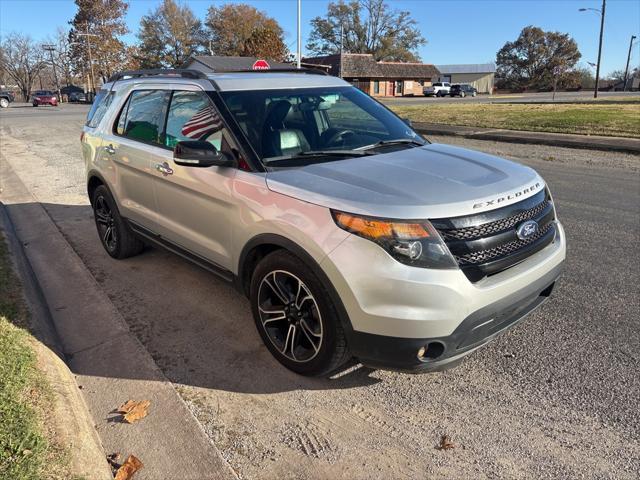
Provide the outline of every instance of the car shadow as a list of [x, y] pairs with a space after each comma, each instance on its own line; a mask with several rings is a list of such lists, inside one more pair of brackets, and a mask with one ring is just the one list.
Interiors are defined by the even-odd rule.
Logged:
[[[295, 374], [279, 364], [265, 347], [257, 331], [247, 298], [229, 283], [174, 254], [156, 247], [148, 247], [138, 256], [123, 260], [114, 260], [104, 251], [96, 232], [91, 207], [86, 205], [70, 205], [41, 203], [62, 234], [87, 267], [104, 293], [109, 297], [131, 331], [144, 346], [163, 373], [173, 383], [235, 392], [254, 393], [272, 393], [297, 390], [345, 389], [374, 384], [380, 380], [370, 375], [374, 370], [351, 363], [329, 378], [311, 378]], [[98, 362], [79, 362], [77, 367], [72, 360], [70, 365], [75, 374], [101, 376], [123, 375], [136, 379], [150, 379], [138, 374], [135, 368], [118, 368]], [[28, 215], [33, 204], [6, 205], [10, 216]], [[104, 326], [93, 324], [96, 320], [88, 316], [84, 325], [87, 335]], [[99, 348], [110, 348], [116, 356], [119, 346], [107, 340]], [[54, 321], [64, 321], [64, 309], [53, 315]]]

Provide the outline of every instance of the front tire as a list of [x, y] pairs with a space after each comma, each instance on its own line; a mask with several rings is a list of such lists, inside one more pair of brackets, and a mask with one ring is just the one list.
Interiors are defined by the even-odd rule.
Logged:
[[94, 212], [94, 217], [99, 236], [102, 244], [104, 248], [111, 257], [118, 259], [122, 259], [137, 255], [143, 250], [144, 244], [133, 232], [120, 215], [115, 201], [109, 191], [103, 184], [96, 188], [92, 198], [92, 204]]
[[9, 107], [9, 103], [8, 99], [4, 98], [0, 98], [0, 108], [7, 108]]
[[336, 307], [331, 299], [326, 287], [312, 269], [297, 257], [285, 250], [278, 250], [268, 255], [260, 261], [253, 274], [250, 289], [251, 308], [258, 332], [271, 353], [282, 365], [299, 374], [310, 376], [322, 376], [333, 372], [345, 363], [350, 357], [343, 328]]

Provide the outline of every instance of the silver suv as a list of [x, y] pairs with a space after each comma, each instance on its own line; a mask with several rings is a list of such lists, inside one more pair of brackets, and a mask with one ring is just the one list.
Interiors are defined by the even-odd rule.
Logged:
[[233, 283], [249, 298], [257, 329], [269, 351], [287, 368], [304, 375], [326, 375], [352, 359], [377, 368], [431, 372], [448, 368], [523, 318], [549, 296], [565, 260], [565, 235], [545, 181], [531, 168], [482, 153], [427, 141], [388, 109], [341, 79], [306, 70], [210, 73], [187, 70], [125, 72], [112, 78], [97, 95], [82, 135], [88, 190], [101, 243], [111, 257], [122, 259], [141, 253], [146, 243], [163, 246]]

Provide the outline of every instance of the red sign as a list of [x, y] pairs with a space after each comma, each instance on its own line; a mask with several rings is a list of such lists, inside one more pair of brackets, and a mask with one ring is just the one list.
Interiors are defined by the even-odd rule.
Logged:
[[255, 70], [265, 70], [270, 69], [270, 66], [266, 60], [258, 60], [253, 64], [252, 69]]

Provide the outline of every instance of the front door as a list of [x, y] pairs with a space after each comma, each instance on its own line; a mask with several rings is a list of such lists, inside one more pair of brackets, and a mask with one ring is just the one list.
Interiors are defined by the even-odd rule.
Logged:
[[201, 168], [176, 165], [173, 160], [173, 148], [179, 140], [198, 140], [211, 142], [217, 149], [232, 154], [229, 136], [215, 107], [204, 92], [192, 90], [173, 91], [168, 113], [163, 146], [152, 151], [152, 166], [157, 169], [154, 173], [160, 235], [188, 251], [204, 258], [227, 270], [231, 269], [231, 226], [230, 216], [234, 214], [232, 198], [232, 190], [236, 169], [227, 167], [215, 167]]

